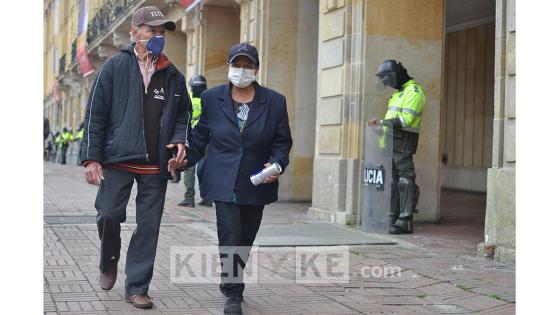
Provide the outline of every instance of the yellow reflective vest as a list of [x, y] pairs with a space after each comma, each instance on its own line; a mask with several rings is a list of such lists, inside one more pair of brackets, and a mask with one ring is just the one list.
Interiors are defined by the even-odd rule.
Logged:
[[62, 144], [64, 145], [68, 145], [69, 143], [69, 142], [73, 141], [73, 134], [68, 131], [62, 134]]
[[190, 93], [189, 94], [191, 99], [192, 109], [191, 127], [194, 128], [197, 124], [199, 122], [202, 110], [201, 99], [202, 98], [194, 97], [192, 96], [192, 92]]
[[422, 87], [413, 80], [411, 79], [404, 84], [402, 89], [395, 92], [390, 99], [388, 103], [388, 108], [385, 119], [399, 118], [403, 130], [416, 133], [418, 134], [421, 122], [421, 118], [425, 103], [425, 93]]
[[82, 140], [83, 138], [83, 132], [84, 128], [83, 128], [79, 130], [76, 136], [76, 140]]

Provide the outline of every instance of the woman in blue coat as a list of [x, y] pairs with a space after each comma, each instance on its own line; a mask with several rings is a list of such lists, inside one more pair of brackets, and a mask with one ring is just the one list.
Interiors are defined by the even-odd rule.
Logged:
[[[228, 246], [245, 246], [245, 253], [237, 252], [242, 259], [246, 260], [261, 223], [264, 206], [278, 200], [278, 175], [269, 177], [261, 185], [253, 185], [249, 177], [270, 164], [278, 163], [283, 172], [288, 165], [292, 141], [285, 97], [277, 92], [259, 85], [255, 80], [259, 67], [258, 50], [252, 45], [241, 43], [230, 48], [228, 53], [229, 83], [211, 88], [201, 95], [202, 109], [200, 121], [189, 136], [189, 147], [187, 155], [187, 166], [195, 165], [204, 155], [207, 147], [207, 158], [201, 171], [200, 186], [202, 199], [215, 200], [218, 236], [222, 261], [222, 271], [226, 273], [226, 263], [224, 256]], [[228, 298], [223, 313], [236, 314], [241, 312], [240, 304], [244, 287], [242, 276], [233, 281], [222, 275], [221, 292]]]

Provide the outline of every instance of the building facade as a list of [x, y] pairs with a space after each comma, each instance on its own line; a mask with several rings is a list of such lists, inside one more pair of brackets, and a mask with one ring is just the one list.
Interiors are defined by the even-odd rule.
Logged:
[[[378, 65], [386, 59], [399, 59], [408, 69], [410, 74], [425, 88], [427, 95], [418, 151], [415, 157], [418, 184], [421, 188], [419, 211], [414, 220], [421, 222], [439, 222], [442, 188], [459, 189], [487, 194], [484, 242], [496, 245], [496, 259], [514, 261], [515, 245], [515, 0], [486, 1], [428, 0], [200, 0], [193, 1], [86, 0], [88, 14], [87, 47], [89, 60], [95, 69], [129, 43], [129, 33], [132, 13], [140, 6], [155, 5], [178, 24], [177, 31], [167, 34], [165, 53], [187, 78], [195, 74], [204, 74], [210, 86], [227, 82], [226, 50], [237, 42], [249, 42], [258, 48], [261, 61], [258, 80], [262, 85], [275, 89], [286, 96], [294, 144], [291, 154], [291, 164], [281, 179], [280, 199], [288, 201], [311, 201], [309, 216], [339, 224], [360, 224], [362, 183], [361, 166], [364, 156], [364, 132], [367, 119], [384, 115], [390, 91], [376, 90], [375, 74]], [[45, 3], [45, 67], [44, 112], [55, 128], [74, 127], [82, 120], [94, 72], [84, 77], [79, 70], [74, 51], [79, 1], [51, 1]]]

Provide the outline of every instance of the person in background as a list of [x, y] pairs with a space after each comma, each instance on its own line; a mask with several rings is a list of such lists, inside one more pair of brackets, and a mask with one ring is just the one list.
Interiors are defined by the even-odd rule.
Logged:
[[[207, 88], [207, 82], [204, 76], [200, 75], [194, 75], [190, 78], [189, 83], [191, 90], [190, 94], [193, 110], [193, 115], [191, 121], [191, 126], [193, 130], [198, 123], [202, 112], [201, 95]], [[185, 189], [184, 200], [178, 203], [179, 206], [191, 207], [195, 207], [195, 174], [197, 168], [202, 169], [204, 162], [204, 158], [199, 161], [197, 165], [187, 168], [184, 173], [184, 181]], [[198, 205], [209, 207], [212, 207], [212, 201], [202, 198]], [[180, 179], [180, 176], [176, 177]]]
[[62, 139], [62, 135], [60, 131], [58, 131], [52, 136], [54, 136], [55, 150], [54, 154], [55, 154], [54, 162], [56, 163], [60, 163], [61, 157], [61, 149], [63, 140]]
[[64, 127], [62, 131], [62, 135], [61, 154], [61, 164], [66, 164], [67, 152], [68, 147], [70, 142], [73, 141], [73, 136], [70, 130], [66, 127]]
[[49, 161], [51, 158], [53, 149], [53, 145], [51, 139], [47, 140], [47, 144], [46, 151], [45, 161]]
[[[81, 156], [82, 152], [82, 148], [81, 144], [83, 139], [84, 121], [83, 121], [78, 125], [78, 129], [76, 137], [73, 139], [77, 142], [78, 148], [78, 157], [79, 157]], [[78, 158], [77, 161], [77, 165], [82, 165], [80, 159], [80, 158]]]
[[397, 60], [388, 60], [380, 64], [377, 75], [380, 87], [391, 87], [395, 90], [387, 105], [388, 108], [384, 120], [373, 118], [368, 121], [368, 126], [383, 125], [389, 122], [393, 127], [393, 152], [391, 198], [390, 218], [391, 222], [389, 233], [394, 234], [413, 233], [413, 213], [419, 198], [419, 189], [415, 181], [416, 177], [413, 156], [416, 152], [418, 144], [421, 118], [425, 103], [425, 93], [422, 87], [409, 76], [405, 67]]
[[[44, 151], [44, 159], [48, 161], [46, 146], [47, 144], [46, 142], [48, 138], [51, 133], [50, 128], [50, 123], [48, 118], [44, 117], [44, 134], [43, 132], [44, 138], [44, 147], [43, 145]], [[51, 151], [52, 149], [52, 142], [51, 144]]]

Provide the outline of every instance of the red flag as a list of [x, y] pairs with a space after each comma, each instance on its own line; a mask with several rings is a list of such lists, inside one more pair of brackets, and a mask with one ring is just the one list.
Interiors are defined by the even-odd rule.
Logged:
[[187, 8], [195, 1], [193, 0], [180, 0], [181, 5], [185, 8]]
[[88, 45], [84, 44], [77, 47], [76, 52], [76, 58], [79, 65], [80, 72], [85, 76], [86, 76], [94, 72], [93, 66], [92, 66], [90, 61], [89, 60], [87, 49], [87, 46]]

